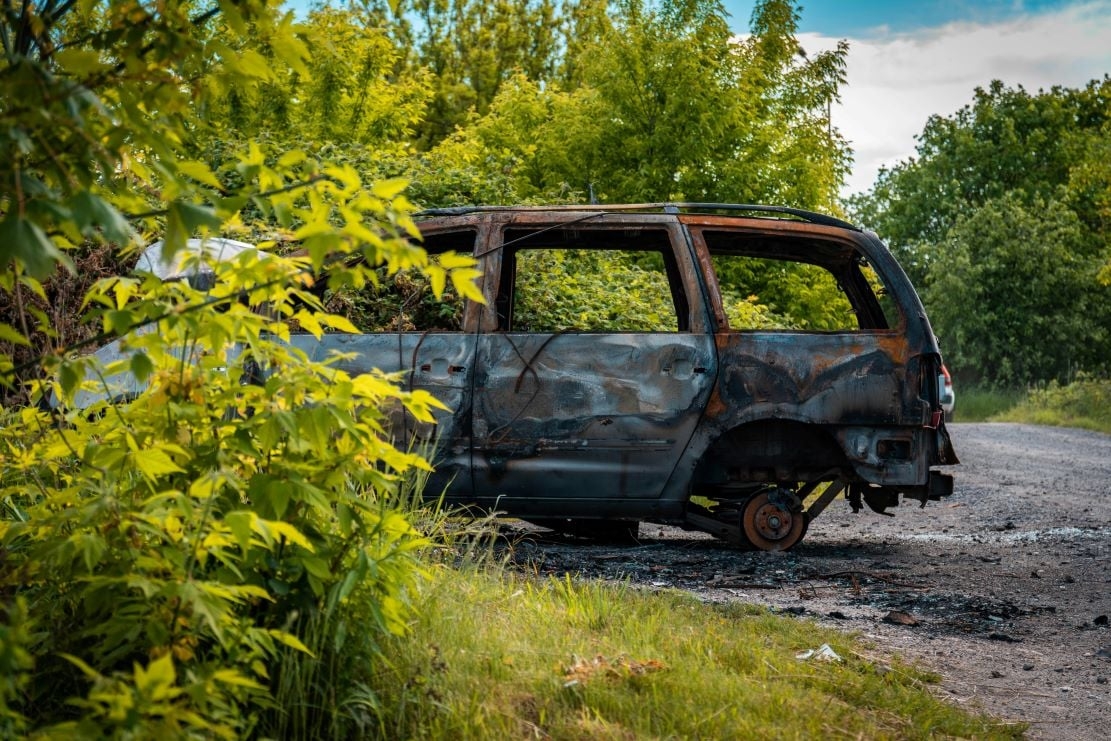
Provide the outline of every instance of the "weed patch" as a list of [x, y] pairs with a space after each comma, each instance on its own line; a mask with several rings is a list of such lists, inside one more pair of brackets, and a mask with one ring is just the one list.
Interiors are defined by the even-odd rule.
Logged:
[[1073, 427], [1111, 433], [1111, 380], [1082, 377], [1066, 385], [1061, 385], [1054, 381], [1044, 387], [1030, 390], [1020, 403], [994, 417], [993, 421], [1021, 422], [1044, 425]]
[[[880, 667], [867, 659], [854, 639], [811, 623], [783, 618], [750, 606], [705, 604], [683, 593], [640, 590], [629, 585], [513, 576], [498, 569], [441, 570], [427, 587], [409, 636], [388, 641], [374, 683], [381, 706], [381, 734], [392, 737], [465, 738], [548, 737], [558, 739], [595, 738], [728, 738], [803, 737], [930, 738], [935, 737], [1016, 738], [1022, 729], [969, 714], [934, 698], [928, 687], [936, 678], [904, 664]], [[797, 654], [826, 642], [844, 659], [838, 662], [799, 661]]]

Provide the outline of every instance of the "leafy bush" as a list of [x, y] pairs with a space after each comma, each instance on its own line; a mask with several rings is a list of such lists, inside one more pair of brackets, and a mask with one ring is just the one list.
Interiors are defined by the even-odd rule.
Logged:
[[1022, 401], [1025, 396], [1025, 390], [978, 386], [970, 384], [964, 385], [958, 376], [955, 380], [958, 398], [952, 415], [947, 415], [947, 421], [968, 422], [982, 422], [996, 419]]
[[1029, 390], [1024, 400], [1006, 412], [993, 418], [995, 420], [1078, 427], [1111, 433], [1111, 380], [1081, 374], [1072, 382], [1065, 385], [1052, 380], [1047, 385]]
[[[7, 683], [0, 691], [8, 731], [101, 736], [166, 734], [227, 737], [299, 727], [343, 737], [359, 717], [344, 695], [369, 668], [379, 636], [404, 630], [410, 591], [422, 576], [418, 552], [428, 543], [398, 508], [396, 494], [406, 477], [428, 466], [417, 454], [400, 451], [384, 438], [382, 406], [397, 402], [425, 422], [436, 402], [424, 392], [403, 393], [384, 375], [352, 376], [335, 368], [332, 359], [314, 361], [288, 343], [290, 318], [317, 334], [327, 328], [355, 331], [347, 319], [326, 312], [306, 278], [331, 255], [364, 247], [359, 241], [305, 236], [310, 256], [297, 259], [249, 252], [217, 270], [216, 286], [203, 294], [186, 283], [122, 277], [99, 280], [86, 298], [104, 328], [115, 333], [143, 325], [120, 340], [124, 358], [101, 369], [91, 355], [50, 361], [52, 379], [31, 389], [40, 406], [5, 410], [0, 430], [0, 492], [7, 516], [0, 523], [0, 587], [9, 606], [3, 628]], [[335, 262], [328, 276], [337, 287], [368, 282], [377, 263], [426, 269], [426, 255], [401, 236], [412, 224], [380, 197], [361, 193], [360, 207], [396, 230], [378, 235], [372, 260]], [[288, 674], [319, 662], [341, 674], [327, 682], [292, 682]], [[452, 276], [455, 293], [467, 293], [463, 269]], [[137, 384], [146, 387], [132, 399], [124, 390]]]
[[[442, 331], [459, 331], [462, 327], [464, 303], [462, 295], [450, 288], [437, 294], [433, 291], [429, 276], [418, 270], [402, 270], [391, 274], [387, 268], [379, 268], [374, 275], [374, 281], [360, 290], [350, 288], [328, 292], [325, 305], [330, 312], [345, 316], [362, 332], [431, 330]], [[441, 267], [446, 260], [448, 266], [462, 259], [464, 264], [471, 265], [471, 259], [452, 254], [447, 256], [430, 256], [431, 263]]]
[[[349, 737], [365, 724], [366, 696], [355, 691], [382, 637], [406, 626], [410, 592], [423, 573], [417, 554], [427, 541], [407, 519], [396, 493], [427, 463], [389, 443], [380, 407], [399, 405], [430, 422], [431, 396], [401, 393], [385, 375], [346, 375], [329, 359], [312, 360], [289, 343], [291, 323], [313, 333], [354, 327], [322, 306], [310, 277], [327, 273], [332, 292], [364, 286], [379, 267], [428, 273], [431, 286], [467, 295], [468, 266], [432, 266], [419, 246], [399, 180], [367, 185], [351, 165], [322, 163], [328, 149], [298, 131], [269, 153], [263, 132], [243, 137], [220, 115], [229, 96], [282, 106], [274, 85], [295, 77], [323, 95], [341, 89], [325, 79], [338, 55], [311, 56], [292, 19], [264, 0], [234, 0], [209, 7], [169, 0], [160, 3], [92, 2], [34, 5], [0, 16], [0, 70], [0, 366], [6, 404], [0, 418], [0, 734], [69, 737], [218, 737], [318, 735]], [[203, 295], [188, 284], [118, 276], [144, 242], [160, 236], [170, 259], [194, 236], [249, 235], [305, 248], [303, 258], [249, 255], [221, 267], [215, 288]], [[375, 100], [344, 118], [350, 124], [404, 132], [414, 109], [389, 121], [389, 101]], [[385, 91], [390, 57], [375, 58], [381, 40], [365, 39], [360, 75]], [[119, 336], [123, 359], [103, 367], [78, 351]], [[307, 682], [305, 667], [331, 668]], [[419, 84], [405, 94], [419, 107]]]

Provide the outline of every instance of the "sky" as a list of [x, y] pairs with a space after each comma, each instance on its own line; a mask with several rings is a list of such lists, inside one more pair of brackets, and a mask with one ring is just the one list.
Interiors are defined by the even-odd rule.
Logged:
[[[833, 48], [840, 38], [850, 42], [846, 85], [842, 89], [842, 100], [832, 108], [833, 123], [849, 141], [854, 151], [854, 166], [843, 193], [847, 194], [869, 190], [881, 166], [892, 166], [915, 154], [915, 139], [932, 113], [948, 117], [972, 101], [975, 89], [998, 79], [1011, 88], [1020, 85], [1032, 93], [1058, 85], [1077, 88], [1111, 73], [1111, 0], [920, 0], [916, 2], [884, 2], [880, 0], [803, 0], [798, 39], [808, 53]], [[724, 0], [735, 32], [746, 34], [753, 5], [752, 0]]]

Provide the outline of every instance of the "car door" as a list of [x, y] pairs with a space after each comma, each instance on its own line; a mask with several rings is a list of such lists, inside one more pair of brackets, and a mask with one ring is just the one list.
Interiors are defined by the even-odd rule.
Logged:
[[[470, 407], [475, 345], [466, 329], [476, 308], [447, 288], [440, 300], [433, 296], [425, 278], [415, 271], [401, 271], [390, 276], [382, 269], [378, 286], [368, 286], [359, 291], [343, 291], [331, 296], [329, 308], [350, 318], [362, 334], [327, 333], [319, 340], [309, 334], [293, 335], [290, 340], [318, 360], [336, 354], [340, 355], [334, 366], [354, 375], [376, 369], [395, 376], [404, 390], [426, 390], [447, 408], [433, 410], [435, 424], [420, 422], [398, 405], [387, 407], [388, 433], [400, 449], [412, 449], [428, 458], [435, 468], [425, 487], [425, 495], [435, 497], [446, 491], [451, 498], [469, 499], [473, 488], [470, 470]], [[469, 227], [424, 234], [423, 246], [433, 261], [446, 252], [473, 254], [476, 231]]]
[[689, 249], [676, 223], [663, 217], [609, 216], [602, 225], [506, 227], [501, 248], [492, 253], [487, 269], [498, 329], [477, 336], [473, 432], [476, 497], [497, 508], [517, 515], [575, 517], [633, 517], [650, 515], [707, 402], [717, 370], [714, 345]]

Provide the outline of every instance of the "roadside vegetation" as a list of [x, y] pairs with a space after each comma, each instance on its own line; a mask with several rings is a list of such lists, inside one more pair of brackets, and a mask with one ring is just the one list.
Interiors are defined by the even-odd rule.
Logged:
[[[551, 738], [556, 739], [706, 738], [1020, 738], [1024, 727], [978, 716], [942, 701], [929, 689], [936, 678], [895, 660], [873, 656], [859, 640], [805, 621], [775, 616], [765, 609], [735, 604], [708, 604], [684, 593], [643, 591], [626, 585], [505, 574], [499, 568], [472, 568], [438, 572], [428, 584], [417, 605], [417, 618], [408, 637], [387, 642], [377, 678], [383, 737], [443, 739]], [[797, 655], [828, 643], [841, 661], [798, 660]]]
[[1080, 428], [1111, 434], [1111, 380], [1094, 378], [1081, 374], [1069, 384], [1060, 384], [1056, 381], [1034, 386], [1026, 390], [988, 389], [975, 388], [963, 389], [959, 392], [958, 405], [951, 421], [958, 422], [1011, 422]]
[[[476, 298], [472, 260], [431, 263], [415, 240], [415, 209], [476, 203], [674, 200], [765, 202], [832, 211], [851, 154], [827, 115], [842, 83], [847, 47], [807, 56], [798, 48], [796, 8], [783, 0], [757, 2], [750, 36], [734, 42], [718, 2], [684, 0], [575, 3], [367, 2], [352, 10], [316, 9], [302, 20], [280, 15], [267, 0], [143, 3], [127, 0], [32, 4], [0, 16], [0, 387], [0, 737], [203, 738], [501, 737], [540, 728], [567, 738], [639, 735], [829, 735], [893, 737], [1014, 733], [938, 704], [912, 669], [878, 670], [851, 641], [800, 622], [612, 586], [533, 579], [456, 566], [456, 542], [440, 537], [443, 521], [412, 505], [428, 462], [386, 438], [384, 408], [400, 408], [426, 422], [438, 402], [377, 373], [353, 377], [282, 342], [293, 324], [311, 333], [403, 322], [402, 310], [345, 303], [350, 289], [416, 275], [433, 298], [403, 310], [435, 312], [450, 323], [460, 297]], [[192, 237], [250, 239], [264, 251], [213, 268], [217, 286], [206, 291], [132, 272], [139, 250], [158, 239], [172, 259]], [[826, 326], [842, 309], [824, 305], [825, 286], [740, 265], [762, 288], [736, 295], [736, 313], [775, 325], [789, 309], [772, 296], [784, 282], [803, 287], [798, 326]], [[126, 336], [132, 359], [98, 368], [84, 351]], [[843, 664], [799, 663], [793, 654], [827, 641], [846, 658]], [[1076, 223], [1063, 212], [1054, 220], [1066, 250], [1075, 246]], [[140, 394], [117, 394], [118, 373], [140, 381]], [[281, 369], [254, 384], [254, 366]]]
[[1013, 408], [1025, 398], [1025, 392], [1020, 390], [1012, 390], [970, 387], [960, 387], [958, 391], [957, 405], [949, 421], [962, 422], [982, 422], [994, 420], [997, 416], [1007, 412]]
[[1111, 380], [1080, 377], [1067, 385], [1061, 385], [1054, 381], [1040, 388], [1030, 389], [1022, 399], [1012, 406], [995, 414], [991, 421], [1002, 421], [1082, 428], [1111, 434]]

